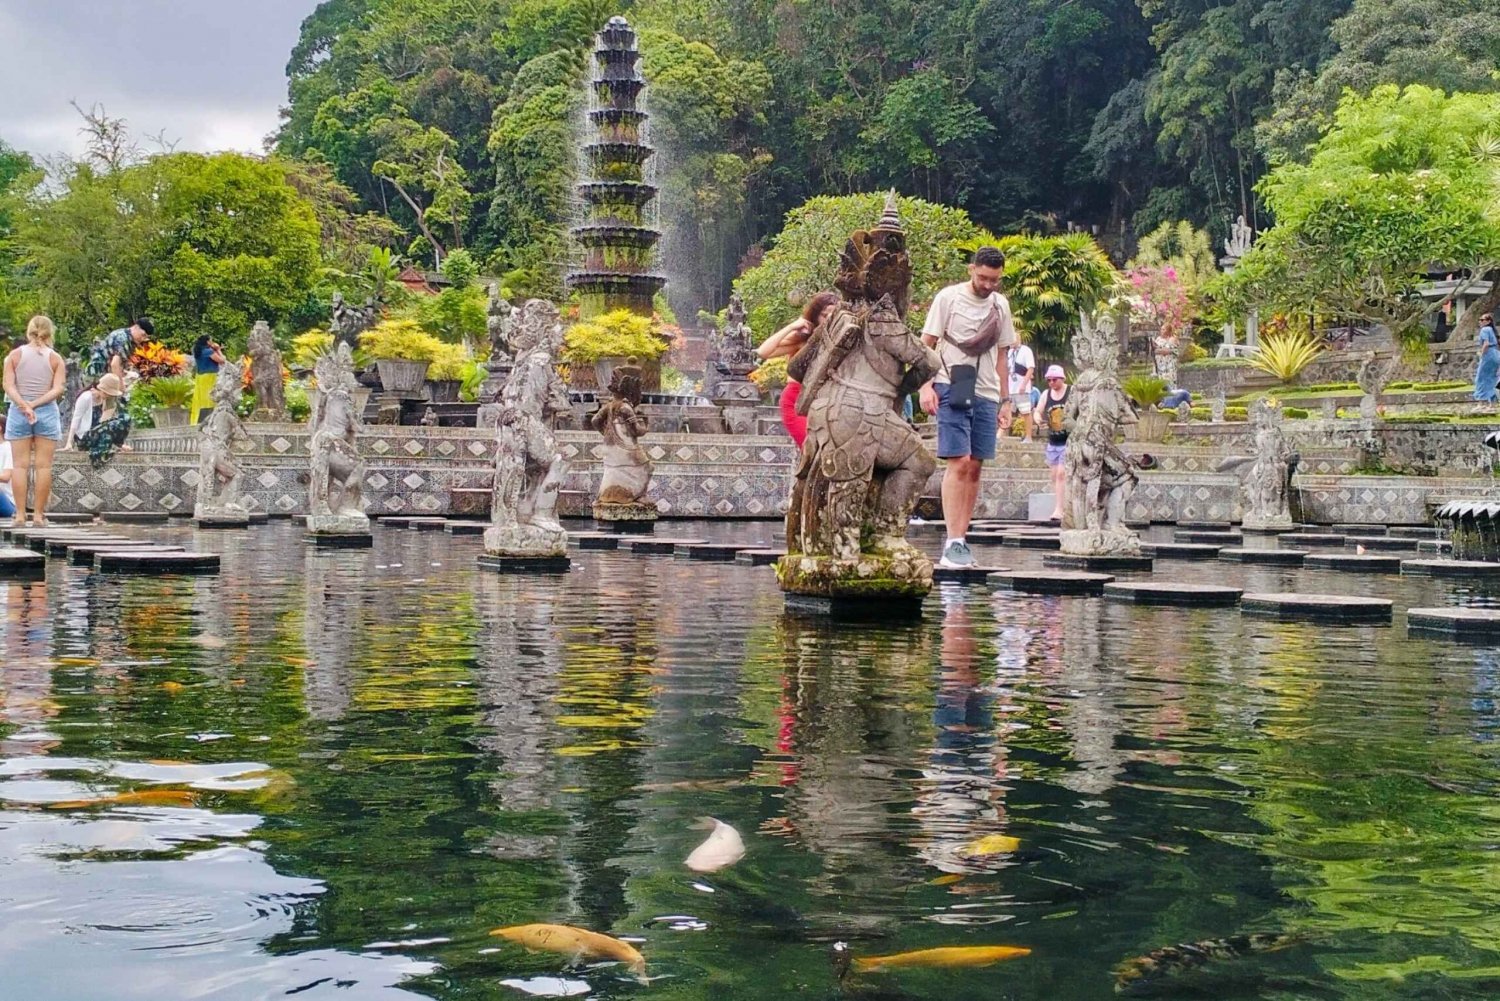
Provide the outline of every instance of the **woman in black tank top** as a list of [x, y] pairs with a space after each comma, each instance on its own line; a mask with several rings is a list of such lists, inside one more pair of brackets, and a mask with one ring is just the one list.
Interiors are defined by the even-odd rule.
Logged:
[[1063, 516], [1066, 497], [1065, 451], [1068, 434], [1063, 425], [1066, 403], [1071, 390], [1067, 385], [1064, 370], [1059, 365], [1051, 365], [1046, 372], [1047, 389], [1043, 394], [1033, 416], [1038, 430], [1047, 432], [1045, 455], [1051, 476], [1055, 505], [1052, 520], [1060, 521]]

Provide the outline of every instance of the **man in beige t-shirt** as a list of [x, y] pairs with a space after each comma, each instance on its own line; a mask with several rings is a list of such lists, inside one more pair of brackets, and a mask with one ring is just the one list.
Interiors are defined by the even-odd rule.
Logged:
[[[932, 300], [923, 330], [923, 341], [937, 350], [944, 365], [937, 376], [922, 388], [920, 397], [923, 410], [938, 417], [938, 457], [947, 462], [942, 485], [942, 501], [947, 533], [941, 565], [953, 567], [972, 566], [975, 561], [964, 539], [978, 495], [982, 462], [995, 456], [999, 407], [1003, 393], [999, 361], [1008, 347], [1018, 341], [1008, 300], [998, 292], [1005, 256], [995, 247], [979, 248], [968, 268], [971, 280], [941, 290]], [[954, 368], [967, 365], [975, 368], [973, 399], [966, 407], [952, 392]]]

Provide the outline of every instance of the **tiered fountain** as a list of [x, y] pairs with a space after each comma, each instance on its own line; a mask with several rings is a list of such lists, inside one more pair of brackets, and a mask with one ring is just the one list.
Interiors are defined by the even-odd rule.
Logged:
[[585, 208], [585, 222], [571, 231], [575, 241], [583, 250], [582, 269], [568, 275], [568, 285], [580, 293], [582, 316], [588, 317], [619, 308], [650, 316], [654, 295], [665, 285], [665, 277], [651, 273], [660, 232], [650, 226], [650, 208], [658, 190], [647, 182], [647, 164], [655, 151], [646, 143], [647, 114], [636, 107], [645, 84], [639, 71], [635, 32], [623, 17], [612, 17], [597, 37], [596, 64], [589, 117], [595, 140], [584, 147], [588, 179], [578, 186]]

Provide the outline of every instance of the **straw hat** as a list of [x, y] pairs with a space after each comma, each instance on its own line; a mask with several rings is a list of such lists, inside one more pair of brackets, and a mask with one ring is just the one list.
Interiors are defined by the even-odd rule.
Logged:
[[123, 388], [120, 378], [111, 372], [101, 378], [96, 387], [100, 393], [108, 397], [117, 398], [123, 395]]

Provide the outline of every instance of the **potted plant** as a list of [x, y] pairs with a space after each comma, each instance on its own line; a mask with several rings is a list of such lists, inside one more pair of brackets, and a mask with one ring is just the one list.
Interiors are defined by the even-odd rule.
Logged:
[[443, 352], [445, 344], [423, 330], [415, 321], [404, 319], [386, 319], [360, 335], [360, 346], [374, 361], [380, 376], [381, 383], [386, 391], [406, 396], [417, 396], [421, 393], [428, 368]]
[[661, 359], [670, 348], [670, 341], [657, 330], [652, 319], [623, 309], [609, 312], [575, 324], [566, 331], [561, 359], [568, 367], [573, 387], [580, 389], [598, 389], [607, 386], [614, 367], [634, 356], [643, 371], [644, 388], [659, 390]]
[[177, 375], [153, 379], [143, 384], [141, 392], [147, 395], [153, 408], [152, 417], [154, 425], [159, 428], [179, 428], [188, 426], [189, 407], [194, 391], [194, 381], [186, 376]]
[[436, 403], [450, 403], [459, 401], [459, 394], [470, 363], [463, 349], [456, 345], [444, 345], [443, 352], [432, 363], [427, 372], [427, 384], [430, 401]]
[[1121, 387], [1125, 394], [1137, 408], [1137, 422], [1127, 428], [1127, 436], [1132, 440], [1144, 442], [1160, 442], [1164, 438], [1171, 420], [1171, 415], [1157, 409], [1169, 390], [1166, 381], [1158, 376], [1146, 373], [1136, 373], [1128, 376], [1122, 380]]

